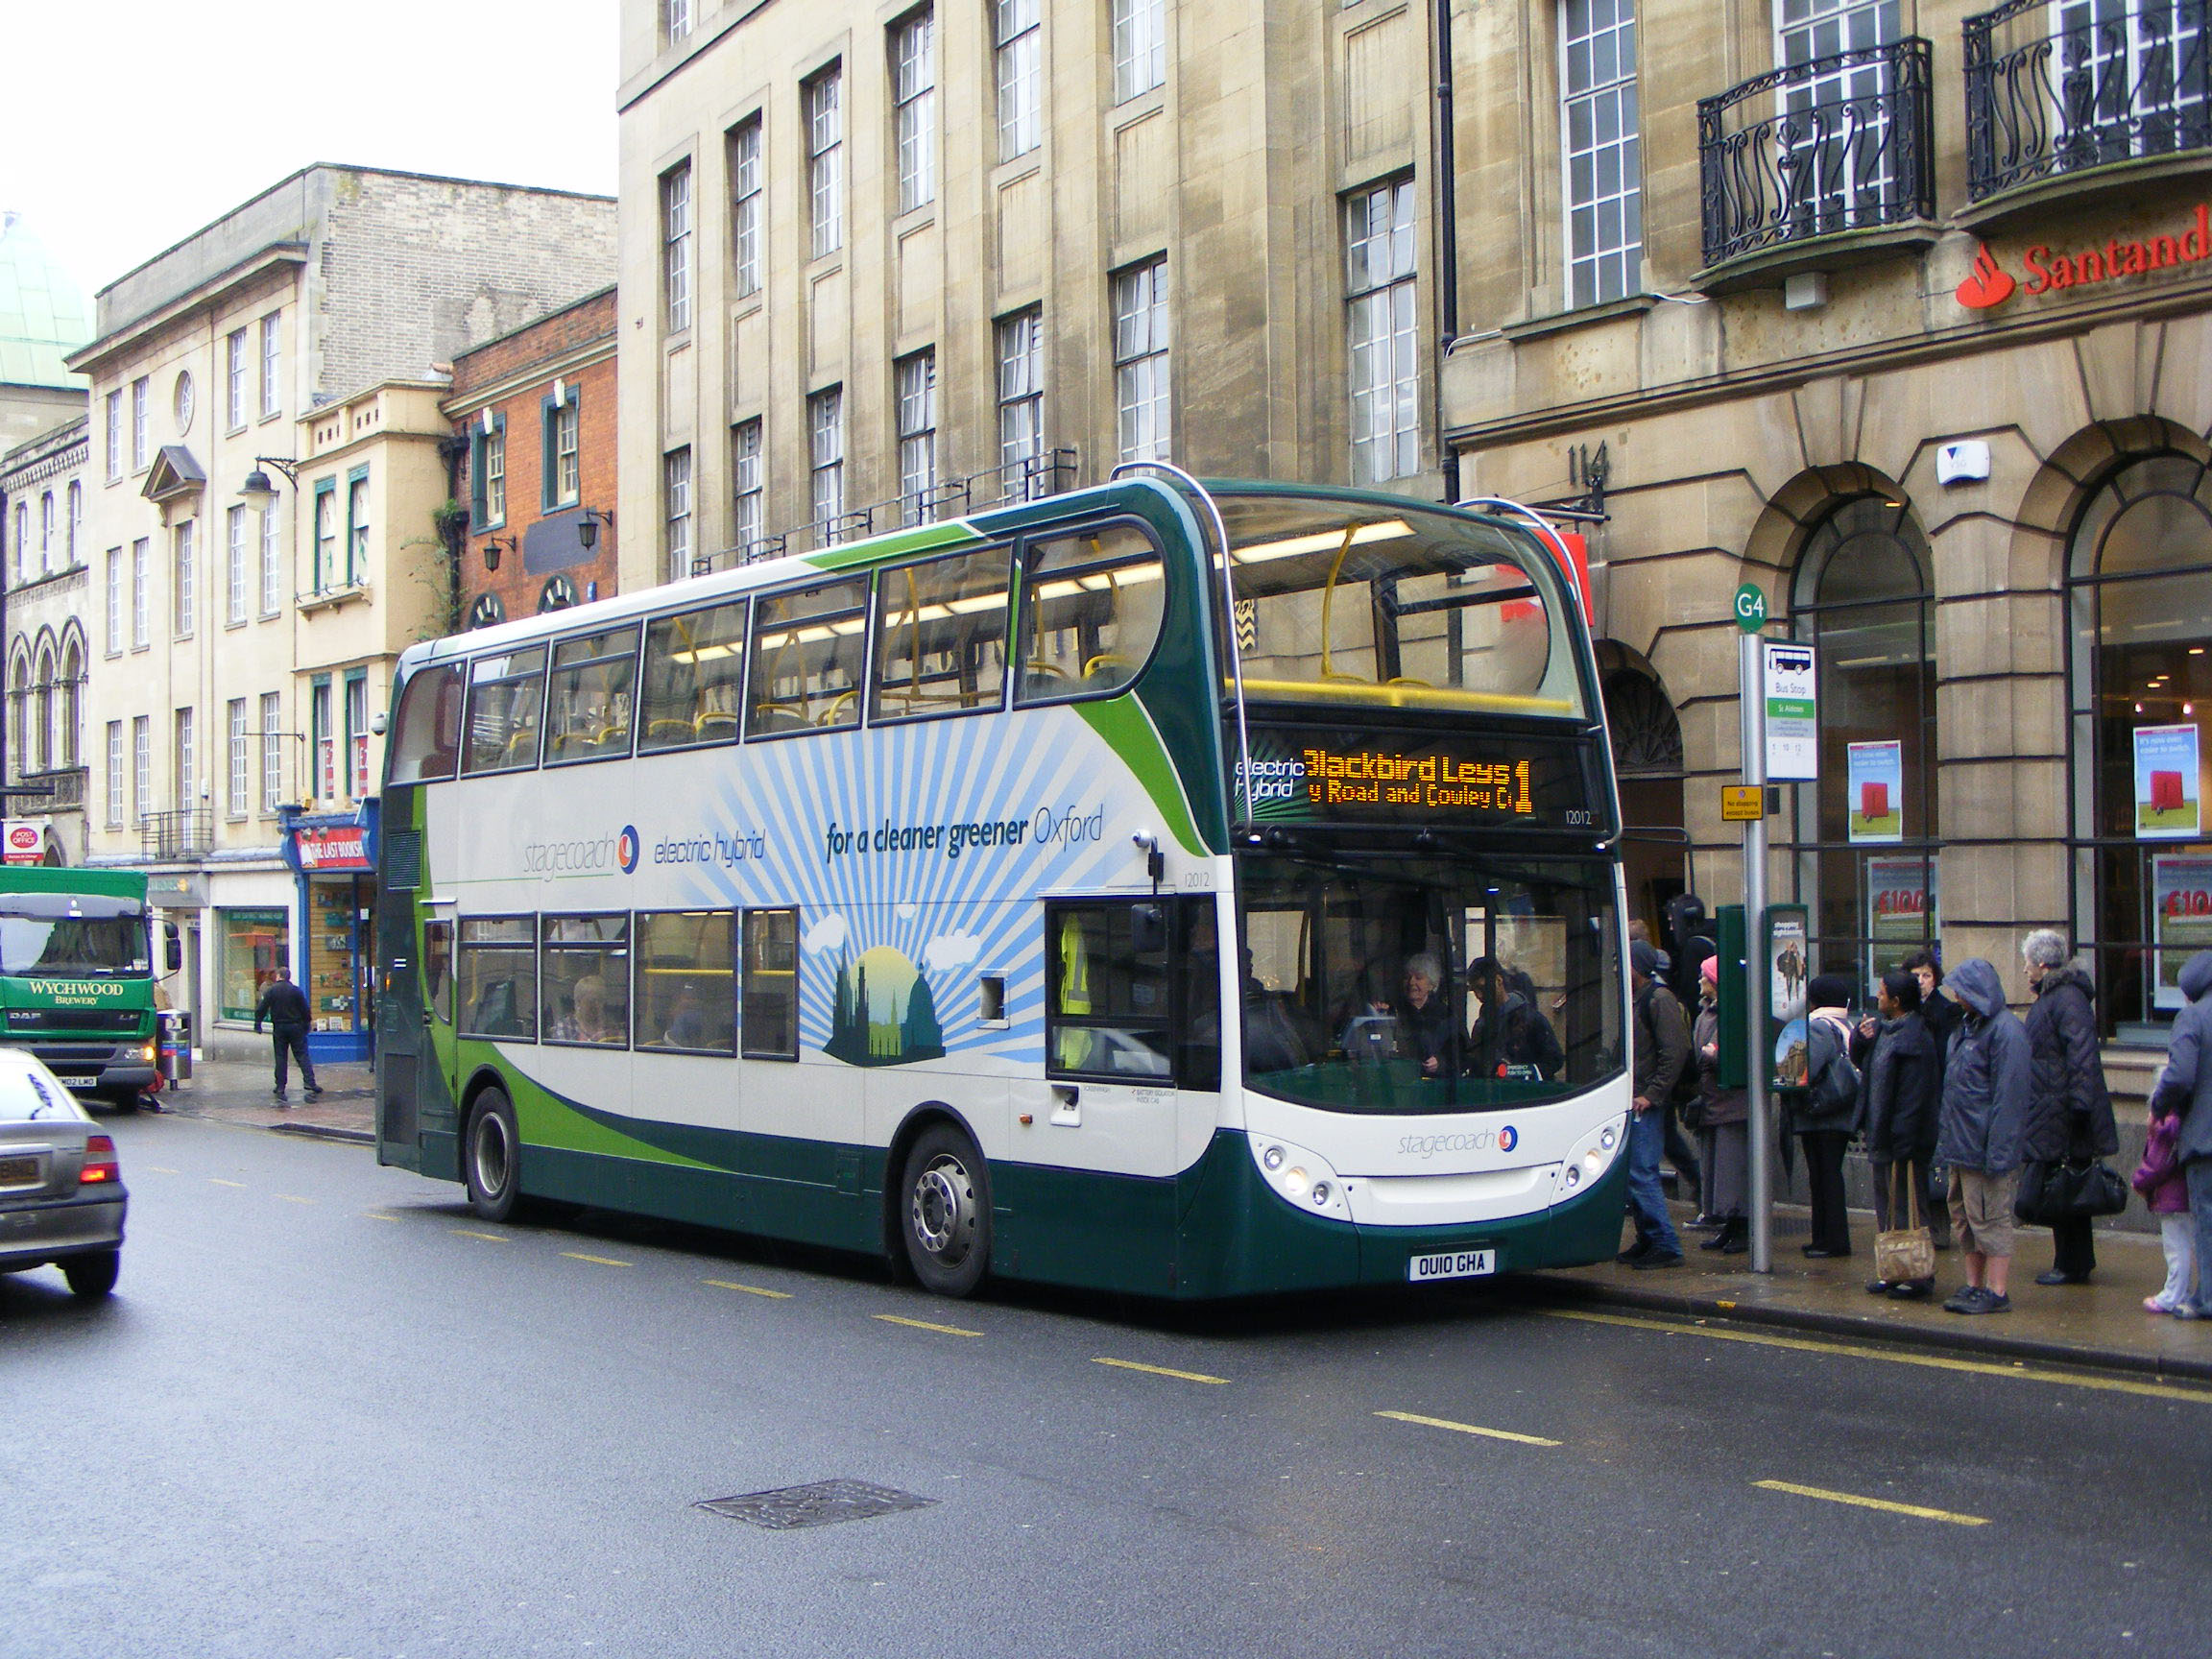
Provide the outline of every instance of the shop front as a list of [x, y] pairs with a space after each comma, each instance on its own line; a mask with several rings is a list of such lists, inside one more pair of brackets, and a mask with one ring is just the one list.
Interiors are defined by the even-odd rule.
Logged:
[[366, 1062], [373, 1057], [373, 961], [377, 805], [373, 799], [347, 814], [289, 814], [283, 821], [283, 856], [298, 881], [298, 911], [303, 948], [299, 953], [300, 983], [311, 1009], [310, 1052], [318, 1062]]

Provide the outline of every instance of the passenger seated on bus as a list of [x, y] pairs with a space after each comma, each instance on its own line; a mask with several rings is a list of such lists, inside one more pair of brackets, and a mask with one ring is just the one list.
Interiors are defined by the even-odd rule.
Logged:
[[721, 1052], [729, 1047], [727, 1027], [717, 1028], [697, 983], [687, 980], [681, 985], [662, 1042], [668, 1047]]
[[1485, 955], [1469, 966], [1469, 985], [1482, 1004], [1468, 1042], [1469, 1074], [1484, 1078], [1534, 1082], [1557, 1077], [1564, 1067], [1564, 1054], [1551, 1023], [1539, 1009], [1527, 975]]
[[601, 978], [593, 974], [578, 977], [570, 988], [570, 1012], [556, 1019], [548, 1035], [548, 1041], [602, 1045], [620, 1044], [624, 1035], [608, 1017], [605, 1005], [605, 987]]

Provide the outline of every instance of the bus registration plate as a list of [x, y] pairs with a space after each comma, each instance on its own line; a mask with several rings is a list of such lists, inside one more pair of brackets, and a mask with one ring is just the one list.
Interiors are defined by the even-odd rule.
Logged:
[[1414, 1283], [1492, 1275], [1497, 1271], [1495, 1250], [1488, 1248], [1412, 1256], [1408, 1262], [1407, 1280]]

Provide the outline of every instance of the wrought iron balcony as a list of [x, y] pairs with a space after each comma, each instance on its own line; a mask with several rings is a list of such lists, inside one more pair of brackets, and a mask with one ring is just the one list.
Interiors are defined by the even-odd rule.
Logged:
[[2051, 0], [2011, 0], [2010, 4], [1965, 20], [1963, 34], [1967, 100], [1968, 194], [1973, 203], [2024, 184], [2111, 163], [2212, 148], [2212, 57], [2206, 49], [2212, 0], [2061, 0], [2054, 10]]
[[1931, 46], [1923, 37], [1909, 37], [1884, 46], [1855, 49], [1771, 71], [1698, 103], [1703, 259], [1707, 268], [1813, 238], [1935, 219], [1931, 113]]
[[204, 856], [213, 848], [213, 809], [202, 807], [145, 814], [139, 820], [142, 857], [152, 860], [179, 860]]

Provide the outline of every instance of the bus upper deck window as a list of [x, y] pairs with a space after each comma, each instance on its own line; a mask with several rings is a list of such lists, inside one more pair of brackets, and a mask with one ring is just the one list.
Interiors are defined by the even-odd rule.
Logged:
[[599, 634], [563, 640], [555, 646], [546, 705], [545, 760], [548, 764], [626, 756], [630, 749], [638, 629], [633, 625]]
[[746, 609], [741, 601], [653, 620], [647, 632], [638, 741], [639, 752], [680, 748], [696, 744], [734, 742], [738, 736]]
[[759, 735], [857, 725], [864, 664], [868, 581], [863, 577], [843, 579], [759, 596], [754, 603], [747, 734]]
[[492, 772], [536, 764], [545, 656], [544, 647], [538, 646], [471, 661], [464, 772]]
[[878, 621], [872, 719], [894, 719], [1002, 708], [1010, 549], [998, 546], [918, 562], [879, 571], [878, 578]]
[[1020, 646], [1020, 702], [1026, 705], [1066, 701], [1118, 691], [1132, 683], [1151, 654], [1162, 627], [1166, 591], [1161, 555], [1143, 531], [1134, 524], [1118, 523], [1028, 543], [1024, 548]]
[[397, 784], [449, 779], [455, 776], [460, 743], [463, 688], [459, 664], [446, 663], [421, 668], [409, 677], [402, 687], [388, 744], [390, 781]]

